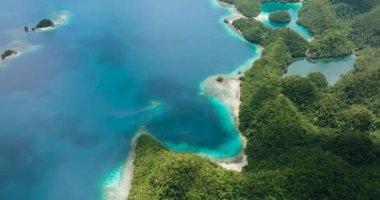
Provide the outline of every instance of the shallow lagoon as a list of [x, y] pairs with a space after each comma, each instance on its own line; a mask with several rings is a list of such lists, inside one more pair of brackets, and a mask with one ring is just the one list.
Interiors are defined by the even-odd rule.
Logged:
[[[289, 28], [293, 30], [302, 36], [305, 40], [310, 41], [312, 40], [312, 34], [304, 27], [298, 24], [297, 23], [299, 11], [302, 7], [302, 3], [287, 3], [285, 4], [277, 2], [272, 2], [270, 3], [263, 3], [262, 5], [261, 12], [258, 18], [260, 21], [270, 28], [274, 29], [277, 28], [282, 28], [286, 27]], [[285, 11], [289, 13], [291, 17], [291, 22], [287, 23], [276, 23], [269, 20], [269, 14], [277, 11]]]
[[298, 59], [293, 62], [288, 68], [288, 70], [285, 76], [298, 75], [305, 77], [310, 73], [315, 72], [319, 72], [323, 74], [326, 78], [330, 85], [334, 85], [340, 77], [348, 72], [353, 69], [355, 60], [355, 55], [343, 57], [342, 58], [320, 59], [311, 61], [305, 58]]

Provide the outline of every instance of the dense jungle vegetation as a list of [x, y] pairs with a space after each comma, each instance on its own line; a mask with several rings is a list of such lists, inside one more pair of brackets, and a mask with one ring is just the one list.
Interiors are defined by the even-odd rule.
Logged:
[[276, 11], [278, 12], [271, 13], [269, 16], [269, 20], [273, 22], [280, 23], [287, 23], [291, 21], [291, 17], [289, 13], [285, 11]]
[[[265, 49], [261, 58], [254, 63], [241, 79], [240, 131], [248, 140], [246, 152], [249, 164], [239, 173], [225, 170], [208, 160], [197, 155], [171, 152], [149, 136], [142, 136], [138, 139], [132, 190], [129, 199], [200, 199], [204, 200], [225, 199], [241, 200], [254, 199], [380, 199], [380, 33], [380, 0], [305, 0], [299, 22], [310, 30], [315, 38], [310, 44], [289, 29], [270, 30], [253, 19], [240, 19], [234, 22], [233, 26], [241, 31], [246, 39], [250, 42], [263, 45]], [[354, 69], [343, 77], [334, 85], [329, 85], [321, 73], [312, 73], [305, 77], [295, 76], [283, 77], [288, 65], [297, 57], [308, 56], [314, 58], [344, 56], [354, 51], [357, 57]], [[255, 16], [259, 0], [225, 0], [235, 5], [245, 16]], [[245, 11], [241, 10], [238, 5], [245, 7]]]

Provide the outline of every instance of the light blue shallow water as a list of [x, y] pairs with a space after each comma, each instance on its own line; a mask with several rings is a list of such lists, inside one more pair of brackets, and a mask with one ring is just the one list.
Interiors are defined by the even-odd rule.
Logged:
[[[308, 30], [304, 27], [298, 24], [297, 23], [299, 11], [302, 7], [302, 3], [289, 3], [285, 4], [277, 2], [273, 2], [269, 3], [263, 3], [262, 6], [260, 15], [264, 17], [265, 18], [261, 21], [270, 28], [274, 29], [277, 28], [282, 28], [286, 27], [291, 29], [293, 30], [302, 36], [305, 40], [310, 41], [312, 40], [312, 35], [309, 30]], [[270, 13], [276, 12], [277, 11], [285, 11], [289, 13], [291, 17], [291, 22], [287, 23], [278, 23], [270, 21], [268, 17], [269, 17]]]
[[[228, 157], [240, 152], [241, 142], [230, 116], [225, 107], [199, 93], [199, 83], [210, 75], [232, 72], [247, 60], [257, 57], [257, 49], [229, 31], [222, 22], [224, 16], [230, 14], [231, 10], [219, 8], [209, 1], [201, 0], [168, 0], [164, 1], [146, 0], [111, 0], [107, 1], [97, 0], [67, 1], [37, 0], [32, 3], [25, 0], [4, 0], [0, 8], [0, 50], [4, 50], [16, 41], [40, 46], [5, 64], [0, 64], [0, 199], [36, 199], [40, 200], [65, 199], [99, 199], [102, 195], [102, 183], [108, 173], [117, 168], [124, 162], [129, 150], [131, 140], [139, 127], [144, 126], [156, 137], [176, 150], [202, 153], [217, 157]], [[50, 17], [61, 11], [71, 12], [69, 23], [52, 31], [26, 34], [22, 31], [24, 25], [36, 24], [39, 19]], [[159, 102], [157, 108], [153, 102]]]

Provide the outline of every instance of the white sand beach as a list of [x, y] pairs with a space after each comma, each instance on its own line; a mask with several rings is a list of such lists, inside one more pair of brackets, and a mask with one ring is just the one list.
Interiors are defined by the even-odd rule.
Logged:
[[131, 145], [131, 149], [128, 155], [128, 158], [120, 174], [116, 183], [110, 186], [104, 186], [105, 199], [108, 200], [126, 200], [132, 187], [132, 183], [134, 166], [133, 164], [135, 159], [135, 152], [136, 144], [138, 137], [139, 137], [144, 134], [149, 134], [145, 128], [140, 128], [140, 129], [132, 141]]
[[[240, 95], [240, 80], [241, 75], [237, 74], [237, 75], [212, 76], [207, 79], [203, 82], [203, 91], [205, 95], [214, 98], [219, 101], [223, 103], [230, 111], [237, 127], [239, 124], [239, 117]], [[223, 159], [219, 159], [211, 158], [209, 159], [226, 169], [240, 172], [243, 168], [243, 167], [247, 165], [247, 161], [246, 156], [244, 152], [246, 145], [246, 138], [240, 134], [243, 144], [243, 148], [241, 152], [236, 156], [231, 158]], [[217, 81], [217, 77], [222, 77], [224, 81]]]
[[17, 40], [14, 41], [7, 45], [3, 48], [1, 48], [2, 52], [9, 49], [9, 50], [13, 50], [17, 52], [17, 53], [12, 55], [8, 57], [3, 60], [0, 60], [0, 69], [2, 65], [3, 66], [6, 66], [7, 63], [16, 58], [28, 52], [38, 48], [39, 46], [40, 45], [35, 45], [28, 42]]
[[[36, 31], [48, 31], [56, 29], [56, 28], [61, 26], [67, 24], [70, 18], [71, 14], [69, 11], [61, 11], [57, 13], [56, 13], [53, 18], [52, 21], [54, 25], [54, 27], [41, 28], [37, 28]], [[31, 27], [33, 27], [32, 25]]]

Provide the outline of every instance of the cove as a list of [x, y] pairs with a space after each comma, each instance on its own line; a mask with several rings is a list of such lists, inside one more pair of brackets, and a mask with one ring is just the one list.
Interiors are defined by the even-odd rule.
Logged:
[[345, 74], [349, 71], [353, 69], [355, 61], [355, 55], [350, 55], [352, 56], [348, 56], [340, 58], [318, 59], [312, 61], [306, 58], [296, 59], [288, 68], [288, 70], [285, 76], [298, 75], [305, 77], [310, 73], [315, 72], [320, 72], [325, 76], [327, 80], [330, 85], [334, 85], [341, 76]]
[[[239, 152], [242, 145], [233, 121], [224, 106], [199, 93], [199, 83], [211, 75], [230, 73], [247, 61], [257, 57], [258, 51], [256, 47], [245, 42], [222, 23], [223, 16], [229, 15], [232, 11], [216, 7], [211, 1], [197, 0], [177, 0], [157, 1], [151, 0], [127, 1], [111, 0], [106, 2], [99, 0], [84, 0], [79, 3], [74, 1], [36, 0], [32, 4], [25, 0], [3, 1], [0, 10], [0, 50], [17, 40], [40, 47], [9, 62], [6, 68], [0, 67], [0, 177], [0, 199], [29, 199], [33, 200], [70, 199], [101, 199], [104, 177], [124, 163], [130, 148], [130, 143], [139, 127], [144, 126], [157, 138], [173, 150], [193, 152], [215, 157], [231, 157]], [[38, 33], [25, 33], [21, 30], [25, 24], [32, 24], [41, 19], [51, 17], [62, 10], [72, 13], [68, 24], [56, 30]]]
[[[298, 24], [297, 23], [299, 10], [302, 8], [302, 3], [285, 3], [275, 2], [271, 2], [269, 3], [263, 3], [262, 6], [260, 15], [256, 18], [256, 19], [260, 21], [267, 26], [272, 29], [278, 28], [282, 28], [286, 27], [291, 29], [298, 33], [299, 34], [306, 40], [310, 42], [312, 39], [312, 34], [304, 27]], [[269, 15], [274, 12], [276, 12], [277, 11], [286, 11], [290, 14], [291, 18], [291, 22], [287, 23], [276, 23], [269, 20]]]

